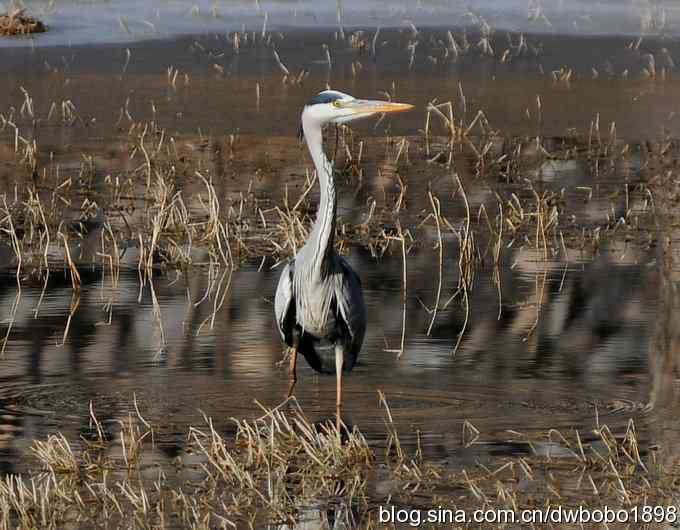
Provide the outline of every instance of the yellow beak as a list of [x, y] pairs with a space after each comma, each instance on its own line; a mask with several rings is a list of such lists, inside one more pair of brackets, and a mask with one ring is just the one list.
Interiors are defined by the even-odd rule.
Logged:
[[353, 114], [365, 114], [386, 113], [390, 113], [407, 111], [413, 108], [413, 105], [405, 103], [401, 103], [373, 100], [362, 100], [354, 100], [346, 104], [347, 107], [352, 110]]

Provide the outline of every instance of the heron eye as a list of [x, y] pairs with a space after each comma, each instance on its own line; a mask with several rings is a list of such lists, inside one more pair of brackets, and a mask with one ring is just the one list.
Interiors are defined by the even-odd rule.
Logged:
[[340, 108], [342, 105], [341, 101], [339, 100], [334, 100], [333, 102], [333, 106], [336, 108]]

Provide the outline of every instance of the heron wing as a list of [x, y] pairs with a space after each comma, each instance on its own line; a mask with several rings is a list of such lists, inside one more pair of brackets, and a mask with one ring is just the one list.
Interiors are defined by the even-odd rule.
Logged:
[[292, 330], [287, 328], [290, 323], [288, 317], [289, 311], [294, 308], [292, 283], [294, 268], [294, 260], [290, 260], [284, 268], [281, 274], [276, 291], [275, 298], [275, 314], [278, 328], [283, 340], [287, 342]]
[[357, 349], [361, 347], [366, 329], [366, 309], [362, 291], [361, 280], [344, 258], [340, 257], [339, 262], [342, 274], [340, 275], [341, 281], [337, 283], [335, 295], [339, 314], [347, 327], [350, 335], [352, 345]]

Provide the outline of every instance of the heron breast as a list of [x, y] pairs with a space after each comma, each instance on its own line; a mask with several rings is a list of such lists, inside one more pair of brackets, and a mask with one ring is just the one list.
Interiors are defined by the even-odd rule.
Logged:
[[330, 307], [324, 304], [303, 304], [303, 307], [298, 307], [298, 323], [306, 333], [319, 337], [324, 337], [331, 333], [336, 328], [336, 319]]
[[293, 290], [296, 306], [296, 312], [297, 322], [304, 331], [319, 338], [327, 337], [335, 331], [337, 324], [337, 306], [335, 298], [335, 283], [338, 277], [333, 274], [322, 278], [314, 271], [309, 271], [302, 267], [296, 269], [293, 281]]

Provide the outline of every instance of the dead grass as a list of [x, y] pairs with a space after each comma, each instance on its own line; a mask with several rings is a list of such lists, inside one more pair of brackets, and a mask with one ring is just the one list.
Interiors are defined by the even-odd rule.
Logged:
[[[668, 448], [646, 446], [640, 439], [632, 419], [623, 432], [613, 432], [596, 418], [591, 431], [525, 433], [506, 431], [504, 438], [516, 448], [514, 453], [470, 466], [429, 462], [418, 437], [415, 445], [405, 446], [400, 437], [403, 427], [395, 423], [386, 396], [380, 392], [379, 401], [385, 416], [384, 440], [368, 441], [357, 427], [337, 431], [334, 421], [312, 423], [294, 399], [273, 409], [263, 408], [260, 418], [232, 420], [236, 427], [229, 436], [207, 416], [202, 425], [189, 428], [185, 450], [174, 466], [163, 465], [156, 474], [143, 473], [142, 461], [154, 462], [156, 449], [150, 434], [155, 431], [137, 409], [121, 425], [120, 438], [107, 438], [92, 409], [90, 415], [93, 438], [70, 441], [60, 433], [35, 441], [32, 450], [36, 470], [20, 475], [7, 475], [0, 483], [0, 528], [62, 528], [66, 525], [98, 524], [103, 528], [147, 528], [151, 527], [228, 528], [266, 524], [296, 525], [318, 509], [348, 518], [356, 528], [372, 528], [375, 524], [375, 508], [379, 505], [422, 507], [533, 509], [556, 505], [567, 507], [606, 505], [613, 509], [644, 505], [671, 505], [680, 488], [672, 460], [663, 456]], [[484, 433], [465, 420], [457, 453], [464, 462], [464, 453], [489, 442]], [[128, 448], [123, 459], [113, 456], [121, 442]]]
[[[469, 329], [480, 269], [492, 265], [500, 319], [503, 309], [500, 269], [515, 266], [525, 251], [546, 264], [577, 250], [583, 258], [595, 256], [611, 243], [648, 245], [652, 234], [643, 227], [652, 225], [653, 201], [644, 181], [654, 175], [672, 171], [678, 145], [666, 138], [645, 146], [626, 145], [616, 133], [615, 123], [603, 135], [598, 114], [584, 131], [561, 138], [513, 137], [492, 126], [483, 110], [470, 107], [461, 85], [453, 101], [432, 101], [424, 111], [425, 127], [417, 136], [395, 138], [388, 135], [364, 142], [347, 127], [328, 132], [326, 150], [334, 158], [342, 197], [367, 197], [356, 218], [339, 218], [336, 239], [338, 250], [344, 255], [361, 246], [377, 259], [387, 252], [400, 254], [402, 262], [402, 333], [398, 350], [388, 347], [401, 355], [406, 351], [407, 301], [416, 297], [428, 317], [423, 332], [431, 332], [448, 310], [462, 313], [462, 324], [450, 347], [453, 355], [459, 350]], [[155, 276], [187, 273], [198, 267], [207, 267], [216, 289], [206, 291], [213, 310], [198, 328], [211, 327], [229, 293], [233, 271], [247, 261], [275, 269], [303, 246], [316, 213], [318, 186], [305, 151], [293, 138], [255, 140], [239, 136], [175, 138], [159, 125], [163, 120], [136, 121], [126, 100], [116, 123], [123, 141], [108, 163], [98, 153], [80, 153], [79, 167], [66, 169], [40, 146], [30, 125], [60, 114], [63, 128], [84, 123], [72, 101], [53, 102], [46, 117], [41, 115], [29, 91], [21, 89], [23, 104], [0, 114], [0, 133], [15, 180], [0, 188], [0, 242], [12, 250], [13, 260], [5, 265], [15, 270], [18, 285], [34, 283], [46, 290], [49, 281], [63, 277], [73, 288], [73, 298], [63, 340], [68, 338], [70, 320], [78, 310], [83, 271], [96, 269], [115, 297], [122, 268], [139, 275], [139, 299], [149, 286], [163, 354], [165, 346], [163, 316], [152, 284]], [[542, 180], [544, 168], [561, 163], [579, 164], [591, 179], [613, 178], [620, 166], [632, 167], [631, 152], [642, 151], [642, 167], [629, 178], [642, 184], [624, 187], [625, 209], [622, 216], [615, 208], [617, 196], [613, 195], [610, 211], [598, 222], [581, 216], [581, 203], [593, 200], [593, 188], [564, 189], [562, 183]], [[435, 278], [427, 297], [406, 284], [409, 254], [431, 253]], [[545, 275], [536, 275], [535, 319], [527, 337], [538, 327], [545, 293]], [[435, 187], [425, 188], [409, 184], [410, 174], [442, 174]], [[276, 151], [277, 164], [271, 164], [270, 147]], [[281, 185], [283, 172], [294, 176]], [[227, 174], [240, 177], [234, 186]], [[10, 322], [3, 346], [13, 328]], [[536, 98], [539, 115], [543, 104]]]
[[41, 33], [47, 31], [47, 26], [40, 21], [29, 15], [27, 15], [23, 9], [16, 9], [4, 14], [0, 14], [0, 36], [9, 36], [26, 35], [36, 33]]

